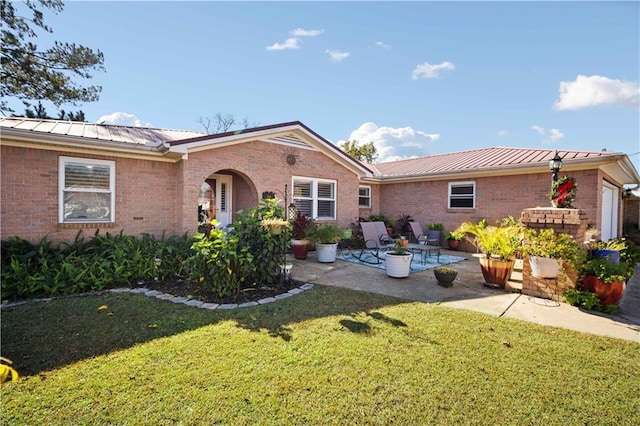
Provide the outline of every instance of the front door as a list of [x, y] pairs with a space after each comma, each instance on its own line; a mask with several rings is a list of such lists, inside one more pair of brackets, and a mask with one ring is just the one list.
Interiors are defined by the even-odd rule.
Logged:
[[212, 176], [216, 181], [216, 219], [218, 222], [218, 226], [224, 228], [231, 224], [232, 220], [232, 176], [228, 175], [216, 175]]
[[605, 241], [617, 237], [618, 219], [618, 188], [603, 180], [602, 199], [601, 222], [601, 233], [600, 240]]

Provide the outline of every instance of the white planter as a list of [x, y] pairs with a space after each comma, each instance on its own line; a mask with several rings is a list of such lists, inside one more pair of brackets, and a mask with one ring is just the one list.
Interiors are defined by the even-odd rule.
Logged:
[[327, 244], [317, 243], [316, 248], [317, 258], [319, 262], [324, 263], [330, 263], [335, 262], [336, 258], [337, 248], [338, 243], [331, 243]]
[[385, 267], [387, 275], [391, 277], [397, 278], [401, 278], [408, 277], [410, 271], [410, 267], [413, 254], [409, 253], [401, 255], [387, 253], [385, 257]]
[[545, 278], [557, 278], [559, 274], [560, 268], [560, 264], [556, 259], [536, 256], [530, 256], [529, 261], [531, 268], [531, 272], [534, 277]]

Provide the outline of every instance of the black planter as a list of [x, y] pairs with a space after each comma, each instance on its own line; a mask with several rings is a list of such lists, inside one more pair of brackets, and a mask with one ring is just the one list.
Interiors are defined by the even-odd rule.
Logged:
[[451, 272], [444, 272], [437, 270], [439, 269], [434, 269], [434, 275], [438, 282], [438, 284], [444, 287], [450, 287], [452, 286], [454, 281], [457, 276], [457, 271]]

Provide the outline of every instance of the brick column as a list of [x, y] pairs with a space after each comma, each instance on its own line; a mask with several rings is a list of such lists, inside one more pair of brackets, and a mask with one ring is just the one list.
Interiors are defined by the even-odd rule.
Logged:
[[[520, 220], [527, 228], [537, 229], [553, 228], [556, 233], [563, 233], [571, 235], [579, 244], [583, 244], [585, 240], [585, 234], [589, 221], [585, 211], [580, 209], [552, 208], [531, 208], [523, 210]], [[550, 299], [554, 299], [555, 288], [556, 282], [552, 280], [536, 278], [531, 275], [531, 268], [526, 255], [523, 264], [523, 294]], [[565, 262], [563, 270], [558, 278], [557, 291], [560, 297], [566, 288], [576, 288], [578, 274]]]

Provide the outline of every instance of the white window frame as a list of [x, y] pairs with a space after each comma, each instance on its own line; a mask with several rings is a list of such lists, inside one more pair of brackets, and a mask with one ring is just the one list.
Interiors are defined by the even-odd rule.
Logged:
[[[476, 181], [459, 181], [455, 182], [448, 182], [448, 209], [464, 209], [468, 210], [476, 208]], [[452, 194], [452, 188], [457, 187], [462, 187], [471, 186], [473, 191], [470, 198], [467, 194], [463, 195], [456, 195]], [[467, 199], [471, 198], [472, 202], [472, 207], [452, 207], [452, 200], [457, 199]]]
[[[358, 200], [358, 204], [360, 208], [370, 208], [371, 206], [371, 186], [369, 185], [360, 185], [359, 187]], [[360, 198], [365, 198], [367, 202], [366, 204], [361, 204], [360, 200], [362, 199]], [[367, 194], [365, 195], [361, 195], [360, 191], [362, 190], [366, 190]]]
[[[59, 215], [59, 223], [63, 224], [74, 223], [115, 223], [115, 161], [82, 158], [62, 156], [59, 157], [58, 178], [58, 193]], [[65, 171], [67, 163], [73, 163], [87, 165], [109, 166], [109, 189], [83, 188], [74, 189], [73, 192], [109, 193], [110, 197], [110, 210], [108, 219], [65, 219], [65, 192], [71, 192], [66, 188], [65, 175]]]
[[[315, 178], [300, 176], [292, 176], [292, 198], [294, 205], [297, 200], [310, 200], [312, 205], [312, 218], [322, 220], [336, 220], [337, 204], [337, 197], [338, 189], [336, 180], [329, 179]], [[299, 197], [295, 196], [295, 185], [297, 181], [307, 183], [311, 183], [311, 197]], [[330, 216], [318, 216], [318, 200], [329, 201], [333, 201], [333, 214]], [[318, 195], [318, 187], [320, 183], [333, 185], [333, 198], [320, 198]]]

